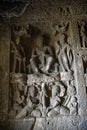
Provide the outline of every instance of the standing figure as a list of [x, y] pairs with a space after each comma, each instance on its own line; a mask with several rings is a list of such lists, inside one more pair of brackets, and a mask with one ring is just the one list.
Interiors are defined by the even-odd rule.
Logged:
[[63, 37], [62, 41], [63, 39], [63, 44], [62, 49], [57, 57], [58, 57], [59, 62], [61, 70], [62, 71], [70, 71], [72, 69], [73, 61], [73, 54], [70, 46], [66, 43], [65, 42], [64, 38], [65, 40], [65, 36], [63, 35], [62, 39]]
[[[26, 72], [26, 68], [25, 63], [26, 62], [25, 53], [24, 49], [21, 43], [20, 42], [21, 38], [25, 33], [26, 35], [26, 31], [24, 27], [14, 25], [12, 29], [12, 34], [13, 32], [12, 36], [11, 47], [11, 51], [13, 54], [14, 59], [13, 70], [11, 71], [15, 72], [18, 71], [20, 74], [22, 67], [22, 63], [23, 65], [23, 72]], [[17, 64], [18, 64], [18, 68], [17, 68]], [[17, 70], [15, 69], [19, 69]]]
[[43, 117], [46, 116], [46, 98], [48, 97], [46, 91], [45, 87], [45, 83], [42, 83], [41, 85], [40, 98], [40, 102], [42, 105], [42, 115]]
[[82, 41], [82, 46], [84, 49], [87, 45], [87, 33], [85, 27], [85, 22], [81, 21], [83, 22], [79, 23], [80, 25], [80, 33]]
[[13, 53], [14, 57], [13, 71], [15, 74], [17, 67], [17, 61], [19, 66], [18, 67], [18, 71], [20, 74], [22, 67], [21, 66], [23, 62], [23, 70], [25, 73], [26, 69], [25, 63], [26, 61], [25, 54], [24, 50], [22, 46], [19, 42], [20, 41], [16, 42], [11, 42], [12, 46], [11, 52]]

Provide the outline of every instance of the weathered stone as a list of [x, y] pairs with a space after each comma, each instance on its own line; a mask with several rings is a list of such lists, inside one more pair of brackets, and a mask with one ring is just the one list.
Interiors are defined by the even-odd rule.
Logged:
[[10, 130], [73, 130], [86, 130], [87, 128], [87, 71], [87, 0], [81, 0], [77, 1], [73, 0], [69, 1], [65, 0], [60, 1], [54, 0], [36, 0], [38, 1], [32, 0], [33, 1], [27, 0], [13, 0], [9, 1], [3, 0], [2, 4], [0, 4], [0, 129], [3, 130], [5, 129]]

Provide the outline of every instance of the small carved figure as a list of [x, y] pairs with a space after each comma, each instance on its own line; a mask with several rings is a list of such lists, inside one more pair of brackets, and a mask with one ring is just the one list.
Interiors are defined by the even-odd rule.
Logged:
[[48, 97], [46, 91], [45, 87], [45, 83], [42, 83], [41, 86], [41, 91], [39, 92], [40, 94], [40, 98], [39, 96], [40, 100], [41, 104], [42, 102], [42, 115], [43, 117], [46, 116], [46, 98]]
[[85, 26], [85, 22], [83, 21], [81, 22], [79, 22], [80, 28], [80, 34], [82, 42], [82, 46], [83, 48], [87, 47], [87, 34]]
[[61, 15], [64, 16], [72, 15], [71, 7], [61, 7], [60, 10]]
[[13, 87], [12, 92], [13, 90], [12, 95], [13, 93], [12, 98], [13, 96], [12, 103], [13, 109], [15, 113], [15, 114], [19, 113], [21, 109], [25, 106], [26, 102], [25, 101], [25, 97], [24, 92], [26, 84], [26, 74], [21, 74], [17, 73], [19, 74], [14, 74], [10, 75], [12, 76], [12, 85], [11, 83], [12, 87], [11, 85], [12, 89]]
[[[41, 117], [41, 113], [40, 110], [37, 109], [37, 106], [38, 106], [39, 102], [38, 98], [37, 98], [37, 93], [38, 91], [37, 91], [37, 88], [33, 84], [32, 86], [29, 86], [28, 95], [27, 95], [27, 99], [26, 100], [27, 100], [27, 102], [24, 108], [21, 110], [21, 112], [19, 112], [19, 114], [16, 116], [16, 118], [23, 118], [23, 117], [26, 117], [28, 115], [28, 116], [35, 116], [35, 112], [37, 114], [37, 112], [38, 112]], [[36, 111], [38, 111], [36, 112]], [[34, 113], [33, 112], [34, 112]], [[34, 115], [33, 115], [34, 114]], [[37, 116], [37, 115], [36, 116]]]
[[[52, 86], [52, 96], [50, 101], [51, 104], [50, 107], [48, 107], [47, 111], [49, 112], [47, 113], [48, 116], [51, 117], [57, 116], [58, 114], [64, 114], [64, 115], [68, 115], [69, 114], [69, 110], [66, 107], [64, 107], [61, 105], [61, 97], [63, 97], [65, 93], [65, 89], [63, 85], [60, 86], [60, 82], [58, 87], [58, 83], [55, 85]], [[60, 92], [60, 89], [61, 89], [61, 92]], [[61, 87], [62, 86], [62, 88]], [[59, 86], [60, 86], [60, 87]]]
[[11, 51], [14, 55], [14, 61], [13, 68], [13, 72], [16, 72], [17, 66], [17, 60], [18, 62], [19, 66], [18, 69], [19, 74], [21, 71], [21, 66], [23, 62], [23, 66], [24, 72], [26, 71], [25, 60], [26, 62], [25, 54], [24, 50], [22, 46], [19, 42], [20, 41], [15, 41], [17, 42], [11, 42], [11, 47], [12, 47]]
[[60, 25], [54, 25], [53, 30], [53, 35], [57, 36], [59, 34], [64, 34], [64, 32], [68, 31], [69, 27], [69, 22], [65, 22], [67, 23], [63, 23]]
[[16, 103], [23, 107], [24, 105], [25, 107], [25, 100], [24, 91], [25, 90], [21, 90], [19, 86], [21, 86], [22, 89], [24, 89], [22, 87], [24, 86], [22, 86], [19, 84], [18, 83], [18, 88], [17, 92]]
[[61, 69], [61, 71], [70, 71], [72, 69], [73, 61], [73, 54], [71, 49], [69, 45], [65, 44], [61, 51], [60, 52], [58, 58]]
[[73, 80], [69, 83], [68, 88], [68, 93], [71, 97], [72, 96], [76, 95], [76, 90], [74, 80]]
[[[22, 68], [22, 63], [23, 65], [23, 72], [26, 72], [26, 58], [24, 49], [21, 43], [20, 42], [22, 35], [27, 34], [26, 31], [26, 29], [25, 28], [18, 25], [14, 25], [12, 29], [12, 33], [13, 33], [12, 37], [11, 46], [11, 51], [13, 54], [14, 63], [13, 66], [13, 72], [16, 72], [16, 69], [18, 69], [19, 74], [20, 73]], [[18, 67], [17, 68], [17, 63], [18, 63]]]
[[72, 95], [70, 102], [68, 106], [70, 110], [70, 114], [73, 115], [77, 115], [77, 105], [78, 107], [77, 98], [73, 96]]
[[58, 26], [59, 25], [55, 25], [54, 28], [53, 34], [54, 34], [56, 38], [57, 36], [57, 39], [54, 43], [54, 47], [55, 55], [57, 60], [58, 66], [58, 70], [61, 71], [69, 71], [72, 66], [73, 56], [72, 51], [69, 45], [71, 42], [70, 36], [69, 38], [67, 32], [68, 32], [70, 27], [70, 23], [68, 22], [65, 23], [62, 23], [62, 24]]

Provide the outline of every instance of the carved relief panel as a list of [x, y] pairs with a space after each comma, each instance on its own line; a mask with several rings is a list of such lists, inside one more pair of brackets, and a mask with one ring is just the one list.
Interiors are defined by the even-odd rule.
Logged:
[[71, 24], [70, 22], [66, 22], [64, 23], [56, 24], [52, 26], [52, 30], [51, 34], [48, 34], [35, 27], [31, 25], [26, 25], [22, 26], [18, 25], [13, 25], [12, 28], [11, 44], [10, 59], [10, 105], [9, 109], [10, 113], [11, 116], [15, 116], [18, 120], [19, 118], [32, 117], [54, 117], [60, 115], [74, 115], [78, 114], [78, 100], [76, 95], [77, 93], [75, 80], [74, 73], [74, 56], [72, 44], [71, 29]]

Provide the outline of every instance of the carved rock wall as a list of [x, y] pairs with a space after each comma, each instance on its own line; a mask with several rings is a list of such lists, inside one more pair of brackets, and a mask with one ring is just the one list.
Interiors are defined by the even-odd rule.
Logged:
[[87, 4], [85, 0], [83, 1], [80, 0], [77, 2], [73, 0], [71, 1], [62, 1], [50, 0], [49, 2], [46, 0], [38, 1], [30, 1], [26, 0], [25, 2], [20, 0], [18, 1], [7, 1], [7, 8], [6, 5], [6, 1], [3, 1], [0, 11], [0, 79], [1, 83], [0, 92], [0, 126], [1, 130], [6, 128], [9, 130], [52, 130], [50, 129], [59, 130], [86, 130], [87, 128], [87, 108], [86, 104], [87, 100]]

